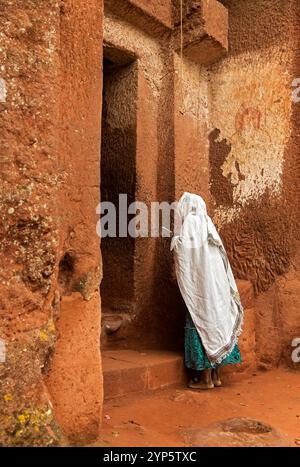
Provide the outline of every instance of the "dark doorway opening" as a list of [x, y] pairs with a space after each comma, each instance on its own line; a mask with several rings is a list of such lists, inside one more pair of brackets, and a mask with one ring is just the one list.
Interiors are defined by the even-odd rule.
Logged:
[[101, 202], [107, 201], [113, 203], [116, 209], [117, 229], [117, 238], [106, 237], [101, 240], [101, 246], [103, 265], [103, 279], [101, 285], [102, 313], [102, 348], [117, 348], [121, 346], [124, 340], [124, 329], [134, 314], [134, 258], [135, 244], [134, 239], [128, 236], [119, 238], [119, 194], [127, 195], [127, 206], [135, 201], [136, 183], [136, 113], [137, 91], [137, 63], [131, 54], [111, 47], [104, 47], [103, 77], [102, 143], [101, 148]]

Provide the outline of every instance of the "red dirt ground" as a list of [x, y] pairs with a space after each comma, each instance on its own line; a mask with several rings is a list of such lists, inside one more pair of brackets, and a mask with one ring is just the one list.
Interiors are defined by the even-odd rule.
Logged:
[[292, 445], [296, 446], [300, 444], [300, 380], [299, 373], [281, 368], [273, 371], [261, 373], [255, 373], [250, 377], [239, 382], [230, 382], [224, 387], [205, 392], [194, 391], [184, 388], [171, 388], [146, 394], [141, 394], [107, 401], [104, 406], [102, 431], [101, 438], [94, 446], [147, 446], [186, 446], [182, 432], [186, 429], [197, 428], [202, 429], [213, 423], [223, 420], [236, 417], [248, 417], [269, 424], [286, 438]]

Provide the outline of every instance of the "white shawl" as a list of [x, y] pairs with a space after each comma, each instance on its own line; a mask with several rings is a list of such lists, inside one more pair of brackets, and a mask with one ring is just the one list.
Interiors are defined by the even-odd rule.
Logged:
[[221, 363], [224, 358], [230, 354], [237, 342], [241, 331], [243, 319], [243, 310], [240, 300], [238, 291], [228, 259], [221, 239], [211, 219], [207, 214], [205, 201], [199, 196], [185, 192], [178, 203], [177, 217], [181, 222], [180, 234], [172, 239], [171, 248], [174, 252], [177, 281], [183, 298], [200, 337], [208, 358], [213, 366]]

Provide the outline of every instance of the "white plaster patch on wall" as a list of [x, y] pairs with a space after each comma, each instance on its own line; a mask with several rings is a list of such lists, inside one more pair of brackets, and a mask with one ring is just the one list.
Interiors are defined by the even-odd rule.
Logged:
[[230, 178], [233, 187], [233, 195], [234, 203], [244, 204], [248, 201], [259, 198], [267, 189], [274, 195], [279, 195], [281, 191], [284, 156], [284, 150], [290, 134], [290, 120], [292, 104], [289, 73], [285, 72], [289, 57], [277, 47], [266, 52], [266, 58], [262, 52], [244, 54], [240, 56], [226, 60], [213, 71], [211, 82], [211, 117], [210, 121], [211, 129], [216, 128], [220, 129], [220, 140], [225, 139], [231, 146], [231, 151], [221, 167], [223, 176]]
[[241, 206], [234, 206], [230, 208], [229, 208], [225, 206], [219, 206], [215, 211], [213, 216], [213, 220], [218, 229], [220, 229], [225, 225], [234, 221], [238, 217], [241, 210]]
[[7, 90], [5, 80], [2, 78], [0, 78], [0, 102], [4, 103], [5, 101], [6, 103], [7, 94]]

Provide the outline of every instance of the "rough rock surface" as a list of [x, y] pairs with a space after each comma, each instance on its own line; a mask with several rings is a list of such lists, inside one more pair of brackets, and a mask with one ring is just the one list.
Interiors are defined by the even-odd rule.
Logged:
[[185, 438], [187, 443], [194, 447], [286, 447], [291, 446], [291, 443], [275, 429], [271, 426], [263, 422], [244, 417], [230, 419], [213, 424], [206, 428], [198, 430], [194, 429], [185, 432]]
[[[0, 208], [0, 349], [0, 443], [14, 445], [51, 445], [64, 443], [64, 433], [75, 441], [86, 431], [89, 438], [97, 436], [100, 424], [96, 419], [102, 404], [100, 342], [100, 301], [99, 286], [102, 276], [96, 209], [99, 201], [102, 68], [102, 1], [13, 0], [9, 2], [0, 0], [0, 114], [1, 121]], [[150, 205], [151, 201], [175, 201], [187, 189], [203, 195], [224, 240], [236, 277], [252, 283], [257, 297], [255, 304], [246, 304], [246, 325], [241, 344], [245, 359], [245, 371], [251, 370], [256, 357], [259, 368], [268, 369], [283, 362], [298, 370], [300, 364], [292, 360], [292, 341], [300, 336], [299, 319], [299, 263], [296, 259], [299, 237], [300, 178], [299, 131], [300, 104], [291, 99], [291, 82], [299, 74], [300, 48], [299, 2], [294, 0], [204, 0], [183, 1], [185, 25], [192, 35], [206, 25], [208, 38], [217, 41], [223, 52], [227, 47], [226, 7], [228, 11], [228, 54], [209, 67], [201, 53], [194, 62], [183, 54], [182, 61], [173, 40], [178, 30], [179, 2], [135, 0], [106, 1], [104, 29], [104, 46], [110, 48], [109, 61], [120, 55], [133, 61], [136, 88], [131, 110], [134, 114], [130, 135], [136, 144], [130, 167], [121, 160], [113, 168], [134, 181], [133, 197]], [[167, 238], [138, 238], [130, 251], [130, 274], [105, 285], [105, 307], [110, 307], [109, 295], [112, 288], [128, 285], [126, 325], [117, 344], [122, 348], [182, 349], [184, 307], [172, 275], [172, 259]], [[124, 153], [120, 140], [125, 134], [121, 125], [108, 134]], [[87, 346], [80, 346], [82, 317]], [[80, 352], [77, 364], [72, 361], [72, 348]], [[119, 98], [125, 108], [127, 96], [124, 92]], [[204, 4], [209, 10], [196, 19]], [[87, 368], [96, 378], [85, 378]], [[66, 395], [78, 403], [65, 403]], [[62, 381], [64, 385], [65, 394], [59, 394]], [[113, 298], [118, 309], [120, 296]], [[122, 309], [107, 310], [119, 314]], [[117, 254], [112, 263], [119, 264]], [[129, 252], [120, 249], [119, 256]], [[72, 407], [72, 417], [66, 414]]]
[[[99, 284], [100, 278], [99, 239], [91, 224], [96, 225], [97, 219], [95, 210], [99, 194], [99, 169], [101, 84], [101, 24], [102, 16], [101, 1], [89, 2], [88, 6], [50, 0], [41, 2], [15, 0], [8, 2], [0, 1], [0, 61], [1, 95], [0, 110], [1, 126], [0, 149], [1, 153], [0, 224], [0, 328], [1, 350], [0, 377], [0, 445], [55, 445], [64, 443], [64, 420], [58, 426], [55, 399], [58, 388], [51, 395], [44, 379], [51, 370], [52, 359], [60, 325], [60, 301], [66, 295], [79, 292], [80, 300], [96, 300], [99, 314]], [[90, 337], [98, 349], [98, 359], [94, 360], [93, 372], [99, 375], [98, 405], [102, 405], [101, 368], [99, 347], [100, 327], [92, 312], [94, 303], [87, 318], [91, 317]], [[72, 383], [72, 373], [66, 365], [65, 375], [76, 394], [76, 377]], [[85, 422], [88, 427], [93, 415], [91, 406], [86, 410]], [[93, 430], [96, 437], [100, 424], [100, 416]], [[94, 176], [87, 175], [86, 166]], [[96, 357], [95, 348], [89, 348]], [[82, 333], [78, 330], [78, 340]]]
[[290, 271], [282, 277], [278, 278], [272, 287], [266, 292], [258, 296], [255, 303], [256, 313], [255, 327], [256, 329], [256, 356], [257, 364], [260, 369], [267, 370], [283, 362], [290, 367], [296, 370], [300, 369], [299, 361], [293, 361], [293, 353], [299, 345], [299, 341], [293, 346], [293, 341], [299, 339], [300, 335], [299, 310], [300, 304], [300, 277], [298, 265], [296, 261]]

